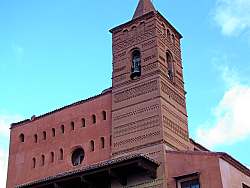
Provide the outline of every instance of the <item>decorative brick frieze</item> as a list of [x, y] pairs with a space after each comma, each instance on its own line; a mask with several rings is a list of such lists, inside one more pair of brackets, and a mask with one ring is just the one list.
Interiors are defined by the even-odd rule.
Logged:
[[186, 106], [185, 101], [182, 97], [181, 97], [173, 90], [169, 87], [163, 82], [161, 82], [161, 90], [166, 94], [172, 99], [180, 105], [184, 107]]
[[123, 102], [123, 101], [131, 99], [135, 97], [141, 96], [154, 91], [157, 90], [157, 82], [158, 81], [154, 80], [147, 83], [142, 84], [138, 86], [132, 87], [134, 88], [127, 89], [124, 91], [118, 93], [114, 95], [114, 102], [117, 103]]
[[[141, 74], [143, 75], [139, 78], [141, 79], [135, 80], [127, 79], [123, 82], [121, 82], [117, 83], [113, 82], [113, 86], [112, 88], [113, 90], [118, 88], [121, 87], [128, 85], [132, 83], [137, 83], [141, 82], [146, 78], [157, 75], [158, 73], [159, 75], [159, 70], [152, 70], [144, 73], [147, 73], [145, 74]], [[129, 74], [128, 71], [127, 74]]]
[[113, 62], [114, 64], [121, 61], [123, 59], [125, 59], [127, 54], [126, 51], [124, 51], [117, 53], [113, 53]]
[[126, 79], [127, 78], [126, 74], [123, 74], [119, 76], [113, 78], [113, 82], [117, 83], [122, 81]]
[[149, 30], [148, 30], [143, 33], [138, 33], [135, 35], [132, 36], [134, 37], [128, 38], [126, 39], [121, 42], [117, 44], [114, 44], [113, 47], [113, 54], [115, 54], [121, 51], [136, 45], [150, 39], [151, 38], [155, 37], [155, 29], [153, 28]]
[[141, 144], [143, 142], [147, 139], [149, 140], [152, 139], [152, 138], [157, 136], [160, 135], [161, 132], [159, 131], [155, 131], [157, 132], [153, 132], [145, 134], [135, 137], [127, 139], [117, 142], [114, 143], [114, 147], [117, 148], [122, 147], [124, 145], [131, 144], [135, 145], [139, 140]]
[[184, 119], [178, 115], [176, 114], [178, 113], [176, 113], [165, 105], [163, 103], [162, 107], [167, 114], [168, 115], [169, 115], [173, 116], [176, 120], [178, 123], [178, 120], [181, 124], [185, 125], [186, 128], [188, 126], [187, 122], [188, 121]]
[[114, 128], [114, 130], [113, 134], [114, 138], [115, 138], [127, 135], [138, 132], [147, 130], [148, 129], [159, 126], [159, 119], [160, 121], [159, 115], [155, 115], [157, 116], [154, 116], [137, 121], [129, 123], [124, 125], [120, 125], [120, 126]]
[[143, 61], [145, 63], [150, 60], [156, 58], [156, 54], [155, 53], [151, 55], [144, 58]]
[[[187, 150], [190, 148], [185, 144], [183, 143], [178, 139], [177, 139], [173, 136], [165, 131], [163, 131], [165, 137], [165, 141], [167, 138], [167, 140], [171, 140], [171, 142], [173, 142], [177, 144], [183, 148]], [[181, 147], [177, 147], [175, 148], [179, 148]]]
[[128, 112], [123, 114], [117, 115], [113, 117], [113, 121], [116, 121], [129, 117], [133, 118], [130, 116], [137, 116], [143, 113], [154, 111], [158, 110], [160, 106], [157, 104], [153, 104], [155, 105], [148, 106], [138, 109], [137, 109], [133, 111]]
[[170, 130], [179, 136], [183, 139], [187, 141], [188, 141], [188, 132], [182, 128], [181, 127], [181, 126], [171, 120], [165, 116], [163, 114], [163, 123], [164, 127]]
[[147, 72], [157, 68], [157, 62], [153, 62], [155, 63], [152, 63], [142, 67], [143, 72]]
[[126, 66], [124, 66], [114, 69], [113, 73], [118, 73], [125, 70], [126, 68]]
[[[164, 140], [159, 140], [154, 142], [143, 144], [144, 145], [140, 145], [132, 147], [118, 151], [112, 153], [112, 155], [120, 155], [126, 153], [137, 151], [150, 147], [158, 145], [164, 143]], [[157, 154], [160, 152], [151, 152]], [[150, 155], [149, 153], [145, 155]]]

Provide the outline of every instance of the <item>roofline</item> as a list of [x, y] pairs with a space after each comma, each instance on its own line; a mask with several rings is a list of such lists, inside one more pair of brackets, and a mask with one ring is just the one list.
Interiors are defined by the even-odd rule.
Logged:
[[50, 115], [54, 113], [58, 112], [71, 107], [77, 106], [77, 105], [85, 103], [93, 100], [97, 98], [105, 95], [111, 92], [112, 92], [112, 87], [109, 88], [104, 90], [103, 91], [103, 92], [97, 95], [90, 97], [86, 99], [82, 100], [76, 102], [62, 107], [52, 111], [44, 114], [37, 117], [33, 116], [31, 119], [27, 119], [16, 123], [12, 123], [10, 126], [10, 129], [12, 129], [26, 124], [40, 119]]
[[53, 176], [46, 177], [32, 182], [28, 182], [21, 185], [17, 185], [16, 188], [28, 187], [37, 185], [38, 184], [43, 183], [47, 181], [55, 181], [68, 176], [72, 176], [83, 172], [87, 172], [103, 168], [107, 167], [112, 165], [119, 164], [123, 163], [127, 161], [140, 160], [144, 160], [158, 168], [160, 165], [160, 163], [153, 159], [149, 157], [144, 154], [130, 154], [132, 155], [128, 155], [111, 159], [103, 161], [90, 165], [86, 167], [79, 168], [74, 170], [66, 171], [62, 173], [59, 173]]
[[178, 31], [177, 30], [162, 14], [158, 11], [154, 12], [155, 11], [150, 11], [152, 12], [149, 12], [141, 16], [131, 20], [118, 26], [111, 29], [109, 31], [112, 33], [119, 29], [120, 29], [125, 26], [132, 24], [132, 23], [145, 17], [154, 17], [152, 16], [157, 15], [163, 19], [171, 28], [172, 29], [178, 34], [180, 38], [183, 38], [182, 34]]
[[237, 169], [243, 173], [250, 177], [250, 169], [249, 169], [244, 165], [237, 160], [233, 158], [233, 157], [228, 154], [224, 152], [218, 152], [202, 151], [171, 151], [167, 150], [166, 153], [171, 153], [182, 154], [199, 155], [205, 155], [216, 156], [224, 160], [229, 163]]
[[200, 144], [192, 139], [193, 138], [189, 138], [192, 143], [198, 147], [202, 148], [204, 151], [210, 151], [210, 150]]
[[154, 14], [155, 16], [155, 12], [153, 11], [151, 11], [141, 16], [136, 18], [124, 23], [109, 30], [112, 34], [114, 31], [119, 29], [125, 26], [132, 24], [132, 23], [137, 21], [145, 17], [153, 17]]

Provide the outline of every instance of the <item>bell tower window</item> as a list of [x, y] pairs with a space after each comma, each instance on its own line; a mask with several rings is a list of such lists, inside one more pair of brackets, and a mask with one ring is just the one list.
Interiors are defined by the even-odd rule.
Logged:
[[141, 76], [141, 54], [139, 50], [134, 50], [132, 53], [132, 59], [131, 74], [131, 79], [133, 80]]
[[173, 80], [174, 73], [173, 68], [173, 59], [171, 54], [169, 53], [171, 52], [167, 52], [166, 55], [167, 69], [167, 77], [171, 80]]

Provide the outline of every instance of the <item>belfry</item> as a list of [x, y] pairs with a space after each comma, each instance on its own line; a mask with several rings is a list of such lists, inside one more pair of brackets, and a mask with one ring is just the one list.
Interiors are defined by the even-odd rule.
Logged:
[[188, 128], [188, 121], [181, 52], [181, 42], [182, 36], [166, 18], [157, 11], [150, 0], [140, 0], [131, 20], [110, 30], [112, 37], [112, 51], [113, 57], [112, 86], [98, 95], [63, 107], [39, 116], [35, 116], [31, 118], [11, 125], [10, 149], [9, 158], [7, 188], [123, 188], [229, 188], [238, 187], [249, 188], [250, 182], [250, 170], [232, 157], [225, 153], [210, 151], [190, 138]]

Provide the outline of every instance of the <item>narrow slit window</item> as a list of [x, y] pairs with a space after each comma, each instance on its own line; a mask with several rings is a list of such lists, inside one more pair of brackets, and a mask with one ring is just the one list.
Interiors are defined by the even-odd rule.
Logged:
[[65, 130], [64, 125], [61, 125], [61, 133], [64, 134], [65, 132]]
[[75, 129], [75, 125], [73, 121], [71, 123], [71, 130], [74, 131]]
[[101, 147], [102, 149], [105, 148], [105, 142], [104, 137], [101, 137]]
[[163, 35], [166, 36], [166, 28], [164, 24], [162, 22]]
[[54, 163], [54, 155], [55, 157], [54, 152], [51, 152], [51, 156], [49, 157], [51, 157], [50, 161], [52, 162], [50, 163]]
[[172, 35], [172, 41], [174, 45], [175, 43], [175, 37], [173, 33]]
[[34, 142], [37, 143], [38, 141], [38, 135], [36, 133], [34, 136]]
[[64, 153], [62, 147], [60, 150], [59, 156], [59, 160], [63, 160], [63, 157]]
[[44, 166], [45, 164], [45, 156], [43, 154], [41, 157], [41, 166]]
[[171, 37], [170, 30], [168, 28], [167, 30], [167, 37], [170, 41]]
[[32, 168], [36, 168], [36, 159], [34, 157], [32, 160]]
[[93, 140], [91, 140], [90, 143], [90, 151], [93, 152], [95, 147], [94, 145], [95, 145]]
[[85, 118], [82, 118], [82, 127], [86, 127], [86, 122]]
[[56, 135], [56, 133], [55, 128], [52, 128], [52, 137], [55, 137]]
[[103, 120], [107, 120], [107, 115], [106, 111], [102, 111], [102, 114]]
[[43, 131], [43, 140], [46, 140], [46, 133], [47, 132]]
[[92, 123], [95, 124], [96, 122], [96, 115], [92, 115]]

